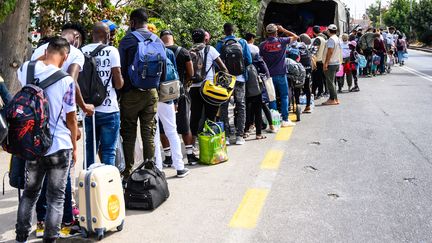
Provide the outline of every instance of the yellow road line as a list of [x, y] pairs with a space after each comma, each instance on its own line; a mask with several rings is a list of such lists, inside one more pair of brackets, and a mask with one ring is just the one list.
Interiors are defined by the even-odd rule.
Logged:
[[293, 127], [283, 127], [285, 128], [281, 128], [276, 135], [275, 138], [276, 141], [287, 141], [289, 140], [291, 136], [293, 131]]
[[259, 216], [263, 207], [269, 191], [268, 189], [249, 189], [244, 196], [242, 201], [239, 206], [237, 210], [230, 221], [229, 226], [233, 228], [240, 228], [251, 229], [256, 227]]
[[268, 169], [275, 170], [279, 168], [281, 161], [283, 157], [284, 153], [282, 150], [272, 150], [268, 151], [264, 159], [261, 164], [261, 169]]

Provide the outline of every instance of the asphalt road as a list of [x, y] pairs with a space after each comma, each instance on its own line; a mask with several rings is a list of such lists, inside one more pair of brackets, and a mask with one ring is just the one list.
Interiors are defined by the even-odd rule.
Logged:
[[[125, 228], [122, 232], [110, 233], [102, 242], [360, 242], [432, 242], [431, 208], [432, 194], [432, 121], [432, 76], [432, 55], [410, 50], [410, 57], [405, 68], [395, 67], [390, 75], [360, 79], [361, 92], [340, 94], [341, 105], [334, 107], [316, 107], [312, 115], [305, 115], [294, 129], [283, 129], [276, 135], [269, 135], [265, 141], [249, 141], [245, 146], [229, 146], [230, 162], [210, 167], [201, 166], [192, 168], [191, 175], [183, 179], [169, 178], [171, 195], [170, 199], [154, 212], [128, 211]], [[17, 199], [15, 191], [6, 186], [6, 194], [0, 197], [0, 241], [13, 241]], [[7, 171], [7, 154], [1, 153], [0, 173]], [[169, 177], [174, 175], [174, 170], [166, 170]], [[71, 242], [86, 241], [76, 237]]]

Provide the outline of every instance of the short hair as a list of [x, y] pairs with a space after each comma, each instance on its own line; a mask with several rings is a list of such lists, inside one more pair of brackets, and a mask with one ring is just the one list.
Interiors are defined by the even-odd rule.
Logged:
[[390, 30], [394, 30], [397, 29], [393, 26], [390, 26], [389, 29]]
[[245, 36], [246, 41], [250, 41], [251, 39], [256, 38], [256, 35], [252, 33], [246, 33]]
[[200, 28], [198, 29], [196, 29], [192, 31], [192, 39], [194, 43], [203, 43], [205, 39], [205, 30]]
[[228, 32], [230, 33], [234, 32], [234, 25], [230, 23], [225, 23], [223, 27], [224, 31], [224, 32]]
[[133, 10], [130, 15], [130, 20], [132, 20], [137, 24], [144, 24], [148, 22], [148, 16], [145, 8], [140, 8]]
[[82, 39], [82, 43], [83, 45], [86, 41], [87, 36], [85, 28], [79, 23], [74, 23], [70, 22], [63, 25], [62, 30], [62, 31], [70, 29], [78, 31], [80, 34]]
[[69, 54], [70, 50], [70, 45], [68, 41], [64, 38], [60, 37], [52, 37], [49, 42], [47, 49], [47, 52], [58, 52], [60, 53], [64, 51], [67, 53], [65, 54]]
[[336, 34], [337, 32], [337, 30], [334, 30], [328, 29], [328, 32], [332, 34]]
[[318, 25], [312, 27], [314, 28], [312, 29], [315, 34], [317, 34], [321, 33], [321, 29], [320, 26], [316, 26]]

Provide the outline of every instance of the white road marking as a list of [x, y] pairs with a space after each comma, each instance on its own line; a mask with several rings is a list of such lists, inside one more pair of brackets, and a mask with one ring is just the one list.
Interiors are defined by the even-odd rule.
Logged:
[[431, 82], [432, 82], [432, 76], [426, 74], [416, 70], [408, 67], [406, 66], [402, 67], [401, 66], [402, 70], [403, 68], [404, 70], [416, 75], [417, 76], [418, 76]]

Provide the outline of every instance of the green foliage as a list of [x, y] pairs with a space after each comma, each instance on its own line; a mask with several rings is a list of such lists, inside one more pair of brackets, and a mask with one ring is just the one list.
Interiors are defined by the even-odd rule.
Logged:
[[0, 23], [1, 23], [5, 20], [7, 16], [13, 12], [15, 8], [16, 0], [3, 0], [1, 1], [0, 2]]
[[[432, 0], [421, 0], [418, 2], [414, 2], [412, 12], [412, 17], [409, 19], [411, 24], [419, 37], [422, 39], [423, 33], [427, 35], [425, 32], [428, 32], [430, 35], [430, 32], [432, 24]], [[424, 39], [426, 40], [429, 38], [425, 37]]]
[[409, 24], [410, 4], [410, 0], [394, 0], [391, 4], [388, 10], [384, 15], [384, 21], [387, 26], [394, 26], [399, 30], [404, 33], [409, 33]]
[[432, 30], [429, 30], [425, 32], [420, 36], [420, 41], [425, 44], [427, 45], [431, 45], [432, 43]]
[[372, 22], [374, 26], [379, 27], [380, 21], [380, 14], [384, 12], [385, 9], [382, 9], [380, 0], [376, 0], [376, 2], [372, 4], [366, 9], [366, 13]]

